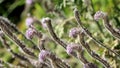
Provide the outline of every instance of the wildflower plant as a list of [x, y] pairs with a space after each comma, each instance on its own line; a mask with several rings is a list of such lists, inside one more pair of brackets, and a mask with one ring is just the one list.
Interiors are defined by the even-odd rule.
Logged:
[[[79, 8], [77, 3], [72, 1], [68, 2], [65, 1], [62, 5], [60, 6], [65, 8], [66, 5], [70, 5], [75, 5], [76, 6], [69, 7], [67, 6], [67, 10], [69, 8], [71, 9], [72, 7], [72, 11], [68, 11], [72, 13], [72, 18], [68, 19], [69, 15], [68, 13], [68, 17], [65, 17], [65, 14], [61, 13], [63, 12], [58, 10], [61, 8], [56, 6], [56, 9], [53, 9], [54, 4], [50, 1], [43, 1], [39, 4], [45, 3], [44, 7], [46, 8], [46, 13], [48, 13], [48, 15], [44, 15], [44, 10], [42, 13], [41, 6], [40, 7], [38, 3], [40, 2], [36, 0], [26, 0], [25, 7], [22, 17], [23, 16], [25, 19], [24, 14], [29, 14], [25, 16], [27, 17], [24, 21], [25, 31], [22, 31], [7, 18], [0, 16], [0, 40], [2, 44], [6, 51], [10, 53], [13, 57], [11, 57], [15, 59], [19, 59], [18, 64], [13, 63], [5, 61], [1, 58], [0, 59], [0, 67], [17, 68], [19, 67], [22, 68], [70, 68], [79, 68], [77, 67], [84, 68], [112, 68], [120, 68], [119, 63], [120, 59], [119, 48], [117, 50], [118, 44], [114, 45], [115, 46], [110, 46], [99, 39], [99, 38], [103, 39], [104, 32], [102, 36], [97, 33], [91, 32], [89, 28], [90, 24], [92, 25], [93, 22], [98, 24], [99, 27], [99, 19], [102, 19], [104, 27], [110, 32], [114, 39], [118, 39], [117, 44], [120, 38], [120, 34], [119, 29], [113, 27], [110, 22], [108, 16], [110, 16], [106, 13], [101, 11], [96, 12], [96, 14], [94, 10], [94, 15], [93, 17], [91, 13], [92, 18], [92, 23], [90, 19], [89, 23], [91, 24], [85, 23], [87, 21], [83, 21], [85, 16], [81, 14], [86, 11], [83, 9], [87, 9], [86, 13], [90, 11], [90, 5], [93, 9], [92, 1], [88, 1], [88, 0], [83, 1], [84, 5], [86, 4], [86, 6], [81, 9]], [[36, 13], [34, 12], [37, 10], [32, 9], [33, 13], [30, 11], [33, 6], [37, 9], [41, 10], [40, 14], [43, 14], [43, 17], [37, 17]], [[12, 46], [12, 45], [16, 46], [18, 51], [17, 53]], [[56, 17], [55, 18], [51, 15], [56, 15]], [[59, 19], [60, 17], [60, 20], [57, 19], [57, 15]], [[111, 40], [115, 42], [117, 41], [115, 40]], [[99, 49], [100, 50], [102, 51], [100, 53]], [[74, 65], [75, 62], [76, 66], [76, 67]], [[95, 37], [97, 36], [101, 36], [99, 37]], [[61, 22], [62, 20], [62, 23], [58, 23]], [[98, 33], [102, 33], [102, 30], [101, 32]], [[114, 60], [115, 62], [111, 61]], [[101, 29], [101, 28], [102, 27], [98, 28]], [[58, 35], [61, 34], [61, 36]], [[47, 5], [52, 5], [50, 6]], [[60, 56], [62, 55], [63, 57]], [[110, 64], [115, 64], [113, 65]]]

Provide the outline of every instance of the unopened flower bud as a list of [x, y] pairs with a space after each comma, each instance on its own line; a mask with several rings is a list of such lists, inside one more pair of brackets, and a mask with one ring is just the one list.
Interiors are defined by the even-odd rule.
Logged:
[[71, 37], [76, 38], [80, 32], [80, 29], [75, 27], [71, 29], [70, 29], [69, 33], [69, 37]]
[[75, 43], [72, 43], [68, 44], [66, 50], [67, 48], [66, 52], [69, 54], [72, 54], [73, 52], [78, 50], [82, 48], [83, 47], [78, 46], [80, 45]]
[[32, 17], [27, 17], [26, 20], [26, 26], [29, 27], [32, 25], [33, 25], [34, 21], [34, 18]]
[[45, 28], [47, 27], [46, 22], [50, 22], [51, 21], [50, 18], [46, 17], [47, 18], [43, 18], [41, 21], [42, 26]]
[[27, 39], [32, 39], [36, 32], [33, 28], [28, 28], [28, 30], [26, 30], [26, 34], [25, 35]]
[[97, 21], [102, 18], [104, 18], [105, 14], [104, 12], [100, 11], [99, 11], [95, 13], [94, 18], [96, 21]]
[[26, 4], [29, 5], [31, 5], [33, 2], [33, 0], [26, 0]]
[[49, 51], [43, 50], [39, 53], [39, 60], [40, 62], [44, 62], [47, 56], [48, 57], [50, 55]]

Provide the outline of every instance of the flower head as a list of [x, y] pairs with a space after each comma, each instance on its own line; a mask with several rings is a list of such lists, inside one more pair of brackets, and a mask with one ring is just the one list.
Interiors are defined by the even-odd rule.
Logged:
[[74, 43], [70, 43], [71, 44], [68, 44], [66, 49], [68, 49], [65, 51], [69, 54], [72, 54], [75, 50], [79, 50], [80, 48], [80, 46], [78, 44]]
[[104, 18], [105, 14], [105, 13], [101, 11], [97, 11], [94, 16], [94, 19], [97, 21], [102, 18]]
[[26, 30], [26, 34], [25, 35], [27, 39], [32, 39], [36, 32], [33, 28], [28, 28], [28, 30]]
[[80, 29], [75, 27], [71, 29], [70, 29], [69, 33], [69, 37], [71, 37], [76, 38], [79, 33], [80, 33]]
[[29, 16], [29, 17], [26, 18], [26, 26], [29, 27], [32, 25], [33, 25], [34, 21], [34, 18]]
[[45, 57], [48, 57], [50, 53], [48, 52], [50, 51], [42, 50], [39, 54], [39, 61], [41, 62], [45, 62], [43, 61], [47, 58]]

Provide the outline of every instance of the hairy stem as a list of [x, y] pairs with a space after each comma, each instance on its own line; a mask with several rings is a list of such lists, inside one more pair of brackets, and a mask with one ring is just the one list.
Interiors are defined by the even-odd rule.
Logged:
[[84, 37], [85, 36], [83, 32], [81, 32], [80, 36], [79, 34], [80, 42], [82, 45], [87, 51], [91, 56], [100, 62], [107, 68], [111, 68], [109, 64], [106, 60], [103, 59], [93, 51], [91, 49], [88, 44], [88, 43], [85, 42]]
[[84, 68], [98, 68], [95, 64], [91, 63], [88, 63], [84, 65]]
[[[47, 23], [48, 30], [55, 42], [56, 42], [61, 45], [66, 49], [67, 44], [60, 40], [55, 33], [52, 27], [51, 21], [45, 23]], [[77, 55], [74, 51], [72, 55], [76, 58], [80, 59], [83, 63], [88, 63], [88, 62], [82, 55], [81, 57], [82, 52], [81, 54], [79, 51], [78, 52], [80, 55], [77, 56]]]
[[[10, 63], [8, 63], [0, 59], [0, 68], [8, 67], [13, 68], [20, 68], [22, 66], [17, 66]], [[7, 66], [6, 67], [6, 65], [7, 65]]]
[[[119, 39], [120, 39], [120, 32], [115, 30], [111, 25], [109, 22], [107, 14], [106, 14], [104, 18], [103, 17], [104, 22], [104, 26], [109, 30], [107, 31], [110, 31], [113, 36]], [[118, 30], [119, 30], [119, 29], [118, 28]]]
[[55, 42], [56, 42], [62, 46], [66, 49], [67, 44], [63, 42], [63, 41], [58, 38], [53, 29], [51, 24], [51, 20], [48, 22], [46, 22], [48, 29], [48, 30]]
[[53, 67], [59, 66], [61, 68], [70, 68], [70, 66], [64, 62], [54, 54], [52, 53], [50, 53], [50, 56], [49, 56], [56, 65], [56, 66]]
[[84, 64], [89, 63], [85, 57], [84, 56], [84, 50], [81, 50], [80, 52], [79, 50], [77, 55], [78, 57]]
[[0, 26], [3, 32], [11, 39], [17, 44], [18, 44], [19, 47], [27, 54], [31, 56], [36, 57], [34, 53], [29, 50], [27, 50], [29, 49], [25, 47], [27, 46], [21, 41], [17, 38], [17, 36], [12, 33], [7, 26], [8, 25], [5, 25], [3, 20], [1, 20], [0, 23], [1, 26]]
[[25, 39], [26, 41], [30, 42], [33, 49], [35, 50], [39, 50], [36, 44], [32, 41], [26, 38], [24, 34], [13, 24], [6, 18], [0, 16], [0, 21], [3, 21], [6, 26], [7, 24], [7, 26], [9, 29], [11, 31], [18, 34], [21, 34], [24, 39], [23, 40]]
[[113, 50], [112, 50], [101, 42], [93, 37], [91, 33], [84, 27], [80, 19], [78, 10], [76, 9], [75, 8], [74, 12], [76, 20], [80, 27], [82, 28], [86, 35], [88, 35], [91, 39], [92, 37], [92, 40], [96, 42], [98, 44], [105, 48], [116, 55], [116, 56], [120, 57], [120, 55]]
[[14, 52], [10, 47], [10, 46], [6, 41], [5, 36], [1, 36], [3, 37], [0, 37], [0, 39], [2, 43], [5, 47], [11, 54], [17, 58], [21, 59], [21, 60], [29, 62], [29, 60], [25, 57], [21, 55]]
[[[51, 20], [47, 22], [46, 22], [48, 29], [49, 32], [55, 42], [56, 42], [66, 49], [67, 45], [65, 42], [64, 42], [59, 38], [58, 38], [53, 29], [51, 22]], [[76, 53], [73, 53], [74, 57], [76, 57], [77, 59], [77, 57]]]
[[41, 50], [45, 50], [45, 45], [44, 47], [45, 41], [45, 39], [39, 39], [39, 45], [38, 43], [40, 52]]

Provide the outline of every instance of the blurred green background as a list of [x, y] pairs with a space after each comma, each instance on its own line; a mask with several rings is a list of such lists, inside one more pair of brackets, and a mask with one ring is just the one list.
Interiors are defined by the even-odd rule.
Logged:
[[[96, 12], [100, 10], [105, 12], [108, 13], [110, 22], [112, 23], [113, 27], [118, 28], [120, 28], [120, 0], [33, 0], [33, 2], [31, 5], [27, 5], [25, 0], [0, 0], [0, 16], [2, 16], [6, 17], [12, 22], [24, 33], [25, 33], [26, 28], [25, 24], [25, 20], [27, 16], [28, 13], [40, 20], [45, 17], [49, 17], [52, 19], [52, 23], [54, 30], [58, 36], [58, 37], [67, 42], [79, 42], [78, 39], [74, 39], [69, 37], [69, 30], [73, 27], [77, 27], [78, 25], [74, 18], [73, 10], [76, 6], [78, 8], [81, 15], [81, 19], [85, 27], [91, 32], [93, 36], [99, 40], [113, 49], [114, 49], [120, 53], [120, 41], [114, 38], [104, 27], [102, 20], [101, 20], [98, 22], [94, 21], [93, 17], [95, 13]], [[51, 50], [52, 52], [56, 53], [56, 55], [63, 59], [70, 64], [72, 68], [82, 68], [82, 63], [81, 63], [76, 59], [72, 57], [67, 55], [64, 49], [60, 46], [52, 42], [48, 42], [47, 48]], [[109, 63], [115, 68], [120, 68], [120, 62], [117, 58], [113, 59], [109, 53], [103, 48], [100, 47], [94, 42], [89, 38], [86, 38], [86, 40], [90, 45], [91, 49], [92, 49], [102, 57], [106, 58]], [[12, 58], [12, 55], [4, 48], [2, 44], [0, 44], [0, 58], [7, 62], [9, 62], [13, 64], [18, 65], [18, 64], [20, 60]], [[98, 62], [94, 59], [87, 54], [89, 53], [85, 53], [85, 57], [90, 61], [94, 63], [100, 67], [98, 68], [103, 68], [103, 66]], [[19, 53], [19, 48], [14, 43], [10, 42], [9, 42], [11, 47], [14, 51]], [[41, 31], [47, 35], [49, 35], [49, 34], [46, 29], [42, 28], [42, 26], [40, 26], [36, 25], [37, 29]], [[36, 42], [35, 40], [32, 41]], [[114, 56], [113, 54], [112, 56]]]

